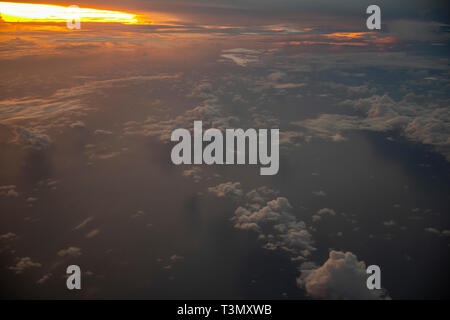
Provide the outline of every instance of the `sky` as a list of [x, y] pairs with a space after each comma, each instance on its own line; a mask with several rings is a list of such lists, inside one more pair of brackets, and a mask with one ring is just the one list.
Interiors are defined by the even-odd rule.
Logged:
[[[167, 1], [127, 1], [51, 1], [55, 5], [118, 11], [138, 17], [136, 22], [81, 21], [81, 28], [70, 30], [62, 20], [10, 21], [4, 12], [0, 22], [0, 273], [2, 298], [244, 299], [448, 299], [450, 233], [449, 204], [450, 117], [449, 100], [449, 18], [448, 1], [380, 1], [382, 30], [368, 30], [366, 25], [368, 1], [252, 1]], [[171, 161], [171, 132], [178, 128], [192, 129], [195, 120], [202, 120], [205, 128], [279, 128], [280, 170], [276, 176], [259, 176], [259, 165], [174, 165]], [[66, 268], [73, 263], [82, 269], [82, 290], [69, 291], [65, 288]], [[382, 290], [366, 289], [366, 266], [380, 265]]]

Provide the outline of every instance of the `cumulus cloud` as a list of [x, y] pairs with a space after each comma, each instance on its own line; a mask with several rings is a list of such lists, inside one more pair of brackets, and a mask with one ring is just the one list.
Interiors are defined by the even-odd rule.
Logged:
[[279, 141], [280, 147], [288, 148], [295, 147], [300, 147], [306, 140], [306, 142], [310, 139], [303, 132], [291, 131], [281, 131], [280, 134], [280, 139]]
[[40, 267], [42, 266], [39, 262], [31, 261], [33, 260], [29, 257], [21, 257], [15, 266], [10, 266], [9, 269], [13, 271], [17, 274], [21, 274], [22, 273], [26, 270], [30, 268]]
[[306, 293], [313, 298], [326, 299], [361, 299], [368, 300], [383, 299], [387, 297], [385, 290], [368, 290], [366, 283], [367, 279], [366, 266], [363, 261], [358, 261], [357, 257], [351, 252], [331, 251], [328, 259], [322, 266], [318, 267], [310, 263], [304, 263], [301, 267], [301, 276], [297, 279], [297, 283], [300, 287], [305, 289]]
[[57, 252], [58, 255], [62, 257], [68, 256], [73, 257], [77, 257], [81, 256], [82, 252], [82, 251], [80, 248], [71, 246], [65, 249], [62, 249]]
[[263, 205], [269, 200], [279, 195], [279, 191], [273, 189], [266, 186], [262, 186], [248, 192], [246, 195], [246, 199], [248, 202], [248, 206], [251, 207], [258, 209]]
[[210, 187], [208, 189], [209, 192], [215, 194], [217, 197], [221, 198], [225, 197], [238, 198], [242, 197], [244, 193], [241, 187], [240, 182], [225, 182], [227, 183], [223, 183], [216, 186]]
[[182, 174], [183, 176], [192, 178], [195, 182], [197, 182], [201, 181], [202, 177], [201, 173], [202, 171], [202, 169], [200, 167], [196, 166], [189, 169], [184, 170]]
[[[280, 121], [278, 116], [270, 108], [264, 109], [253, 106], [246, 108], [242, 108], [238, 115], [230, 104], [229, 99], [236, 101], [243, 101], [241, 96], [236, 93], [236, 86], [231, 80], [225, 83], [221, 81], [214, 82], [200, 81], [186, 95], [187, 98], [202, 98], [202, 102], [181, 113], [177, 111], [176, 114], [170, 117], [156, 114], [149, 117], [143, 121], [127, 121], [123, 123], [123, 135], [128, 136], [138, 135], [155, 137], [165, 143], [171, 143], [170, 137], [173, 131], [178, 128], [185, 128], [193, 132], [193, 121], [202, 120], [203, 130], [211, 128], [215, 128], [223, 131], [229, 128], [278, 128]], [[240, 80], [247, 82], [254, 80], [251, 76], [248, 79], [244, 77]], [[250, 86], [250, 91], [256, 88], [254, 86]]]
[[140, 123], [136, 122], [126, 122], [124, 125], [124, 135], [136, 135], [153, 136], [157, 137], [162, 141], [167, 143], [170, 142], [170, 138], [173, 130], [179, 128], [186, 128], [192, 130], [193, 124], [195, 120], [203, 119], [203, 128], [214, 127], [219, 129], [232, 128], [238, 121], [237, 117], [227, 115], [218, 103], [216, 98], [211, 99], [208, 99], [202, 104], [191, 109], [180, 115], [168, 120], [164, 120], [153, 117], [149, 117], [144, 121]]
[[277, 197], [270, 201], [266, 201], [279, 193], [279, 192], [265, 186], [252, 190], [245, 195], [238, 182], [228, 182], [208, 189], [219, 197], [229, 197], [243, 203], [235, 210], [234, 215], [231, 219], [236, 229], [251, 230], [257, 233], [259, 240], [263, 242], [263, 247], [270, 250], [275, 250], [279, 249], [288, 252], [291, 256], [291, 260], [301, 260], [310, 255], [315, 249], [312, 237], [303, 221], [299, 221], [292, 213], [292, 207], [287, 198], [283, 197]]
[[326, 208], [323, 208], [319, 210], [312, 216], [313, 223], [314, 222], [316, 222], [322, 219], [322, 217], [327, 216], [325, 215], [329, 215], [333, 216], [337, 214], [336, 213], [333, 209]]
[[[380, 299], [389, 298], [386, 290], [368, 290], [366, 284], [367, 276], [364, 262], [358, 261], [355, 255], [349, 252], [345, 253], [331, 250], [329, 259], [320, 267], [309, 261], [308, 258], [312, 252], [316, 250], [314, 241], [304, 222], [297, 219], [293, 213], [293, 209], [287, 198], [278, 196], [274, 199], [266, 202], [266, 199], [278, 194], [278, 191], [265, 187], [261, 187], [250, 191], [239, 199], [243, 204], [236, 209], [232, 218], [235, 228], [255, 231], [258, 235], [258, 239], [263, 242], [263, 247], [270, 250], [282, 250], [289, 253], [292, 261], [304, 261], [299, 269], [301, 273], [297, 281], [298, 286], [304, 288], [309, 296], [314, 298], [333, 299]], [[335, 211], [328, 208], [322, 208], [315, 214], [319, 217], [326, 215], [336, 215]]]
[[294, 260], [302, 259], [315, 250], [311, 234], [308, 231], [304, 222], [297, 220], [295, 216], [291, 213], [292, 208], [287, 198], [279, 197], [269, 202], [259, 210], [253, 211], [240, 206], [236, 210], [232, 219], [234, 223], [235, 228], [247, 230], [253, 230], [259, 234], [259, 239], [264, 243], [263, 247], [270, 250], [280, 249], [289, 252]]
[[15, 141], [16, 142], [21, 142], [27, 146], [31, 147], [38, 150], [47, 148], [51, 143], [52, 141], [48, 135], [35, 129], [29, 129], [22, 127], [15, 127], [15, 131], [17, 135]]
[[3, 185], [5, 186], [0, 186], [0, 196], [9, 197], [18, 197], [19, 193], [15, 190], [16, 188], [16, 186], [14, 185]]
[[292, 123], [308, 130], [306, 131], [316, 137], [338, 141], [343, 139], [336, 139], [336, 134], [340, 135], [347, 130], [359, 130], [382, 131], [399, 130], [404, 136], [410, 140], [433, 146], [436, 150], [440, 152], [450, 161], [450, 139], [448, 136], [448, 123], [450, 120], [450, 111], [447, 106], [441, 106], [434, 103], [426, 103], [421, 101], [413, 94], [408, 94], [399, 101], [396, 101], [388, 95], [374, 95], [370, 97], [343, 101], [343, 105], [351, 106], [356, 113], [362, 113], [362, 116], [339, 114], [322, 114], [316, 118], [299, 121]]

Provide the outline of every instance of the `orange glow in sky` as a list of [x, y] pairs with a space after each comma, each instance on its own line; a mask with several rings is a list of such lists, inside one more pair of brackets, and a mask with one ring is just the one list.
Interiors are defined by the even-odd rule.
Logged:
[[64, 22], [78, 17], [83, 22], [114, 22], [128, 24], [135, 24], [139, 23], [139, 19], [138, 15], [124, 12], [98, 9], [85, 8], [67, 7], [54, 5], [42, 4], [16, 3], [8, 2], [0, 2], [0, 14], [3, 21], [8, 22]]
[[339, 32], [341, 33], [337, 33], [325, 34], [324, 36], [329, 38], [344, 39], [360, 39], [364, 37], [366, 35], [373, 34], [373, 32]]

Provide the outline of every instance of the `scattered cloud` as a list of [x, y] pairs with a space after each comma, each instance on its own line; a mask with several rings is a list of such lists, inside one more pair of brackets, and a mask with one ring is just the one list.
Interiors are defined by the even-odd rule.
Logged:
[[336, 212], [332, 209], [327, 208], [323, 208], [319, 210], [312, 216], [312, 221], [315, 222], [319, 221], [320, 220], [325, 216], [328, 215], [335, 216], [336, 214]]
[[92, 216], [89, 217], [85, 219], [79, 224], [74, 228], [74, 230], [78, 230], [83, 228], [90, 222], [95, 218]]
[[391, 219], [391, 220], [384, 221], [383, 224], [387, 227], [391, 227], [396, 225], [396, 222], [395, 221]]
[[82, 252], [82, 251], [80, 248], [71, 246], [65, 249], [62, 249], [57, 252], [58, 255], [62, 257], [68, 256], [73, 257], [77, 257], [81, 256]]
[[137, 212], [133, 214], [132, 213], [131, 218], [138, 218], [143, 216], [147, 214], [142, 210], [138, 210], [139, 211], [135, 211]]
[[446, 237], [450, 236], [450, 230], [443, 230], [441, 231], [435, 228], [431, 227], [424, 228], [426, 232], [434, 234], [438, 236], [444, 236]]
[[113, 132], [108, 130], [98, 129], [94, 131], [94, 134], [97, 135], [109, 135], [113, 134]]
[[18, 197], [19, 195], [19, 194], [16, 190], [15, 191], [16, 187], [15, 185], [3, 185], [5, 186], [0, 186], [0, 196], [9, 197]]
[[170, 259], [170, 260], [174, 262], [177, 261], [184, 260], [184, 257], [176, 254], [175, 254], [171, 256]]
[[84, 236], [87, 238], [92, 238], [96, 236], [100, 233], [100, 229], [95, 229], [89, 232]]
[[26, 270], [30, 268], [42, 267], [40, 266], [42, 266], [39, 262], [31, 261], [33, 260], [29, 257], [21, 257], [15, 266], [10, 266], [9, 269], [13, 271], [17, 274], [21, 274], [22, 273]]
[[213, 187], [209, 187], [208, 190], [209, 192], [214, 194], [218, 197], [221, 198], [225, 197], [238, 198], [242, 197], [244, 194], [240, 184], [240, 182], [226, 182]]
[[36, 282], [37, 284], [41, 285], [45, 283], [52, 277], [52, 273], [47, 273], [49, 274], [46, 274]]
[[[399, 130], [404, 136], [410, 140], [433, 146], [436, 150], [440, 152], [450, 161], [450, 140], [448, 137], [448, 126], [447, 124], [450, 120], [450, 112], [446, 106], [439, 106], [434, 103], [423, 103], [413, 94], [408, 94], [399, 101], [396, 101], [388, 95], [375, 95], [370, 97], [344, 101], [342, 105], [351, 106], [356, 112], [364, 114], [363, 116], [339, 114], [322, 114], [316, 118], [298, 121], [292, 123], [305, 129], [314, 136], [335, 141], [341, 141], [343, 133], [347, 130], [359, 130], [382, 131]], [[339, 139], [335, 139], [337, 134], [340, 134]]]
[[221, 55], [222, 58], [229, 59], [233, 61], [236, 64], [243, 67], [247, 66], [248, 64], [255, 63], [259, 62], [261, 53], [259, 50], [255, 50], [240, 48], [233, 48], [235, 49], [231, 49], [223, 50], [223, 53]]
[[1, 234], [0, 237], [0, 241], [5, 240], [11, 240], [16, 238], [18, 236], [14, 233], [12, 232], [8, 232], [4, 234]]
[[198, 166], [188, 169], [184, 170], [182, 174], [183, 176], [192, 178], [195, 181], [193, 182], [197, 182], [201, 181], [202, 177], [201, 172], [202, 174], [202, 169]]
[[270, 201], [266, 201], [274, 196], [278, 195], [278, 191], [272, 189], [264, 186], [253, 190], [244, 195], [239, 182], [228, 182], [214, 187], [210, 187], [209, 191], [213, 193], [218, 197], [226, 197], [231, 198], [243, 204], [236, 209], [231, 220], [234, 224], [235, 228], [246, 230], [252, 230], [258, 234], [258, 239], [263, 242], [263, 247], [270, 250], [284, 250], [290, 254], [292, 260], [303, 260], [315, 250], [314, 243], [312, 237], [303, 221], [298, 221], [292, 212], [292, 207], [286, 197], [277, 197]]

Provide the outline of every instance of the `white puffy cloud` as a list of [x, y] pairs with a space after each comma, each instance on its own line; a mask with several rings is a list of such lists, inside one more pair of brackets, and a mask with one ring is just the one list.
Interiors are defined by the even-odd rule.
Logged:
[[259, 234], [259, 238], [263, 243], [263, 247], [270, 250], [284, 250], [290, 254], [292, 260], [302, 260], [315, 250], [314, 243], [312, 237], [303, 221], [299, 221], [292, 213], [292, 207], [287, 198], [283, 197], [272, 198], [278, 195], [278, 191], [272, 189], [264, 186], [254, 189], [244, 195], [239, 182], [228, 182], [214, 187], [210, 187], [209, 191], [215, 194], [219, 197], [227, 197], [232, 198], [242, 203], [235, 211], [234, 215], [231, 219], [234, 223], [235, 228], [246, 230], [252, 230]]
[[357, 257], [351, 252], [331, 251], [328, 259], [322, 266], [318, 267], [310, 263], [304, 263], [301, 267], [301, 276], [297, 279], [297, 283], [300, 287], [305, 289], [306, 293], [313, 298], [326, 299], [359, 299], [370, 300], [387, 298], [386, 291], [382, 289], [378, 290], [368, 290], [366, 283], [367, 279], [366, 266], [363, 261], [358, 261]]
[[289, 252], [293, 260], [298, 260], [303, 259], [316, 249], [313, 245], [312, 237], [303, 221], [298, 221], [292, 213], [292, 208], [287, 198], [283, 197], [278, 197], [275, 199], [267, 202], [266, 205], [256, 210], [252, 209], [251, 203], [245, 208], [241, 206], [237, 208], [232, 219], [235, 224], [234, 226], [239, 229], [252, 230], [259, 233], [259, 239], [264, 243], [263, 247], [270, 250], [280, 249]]

